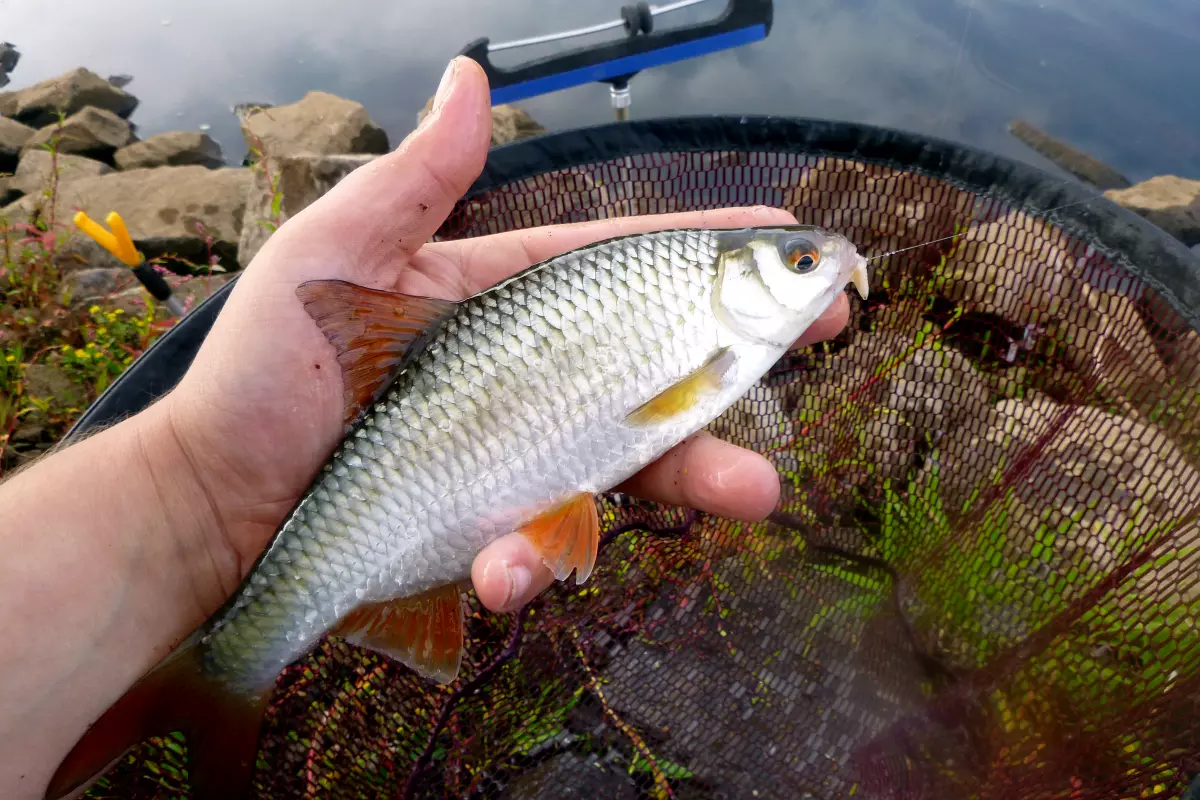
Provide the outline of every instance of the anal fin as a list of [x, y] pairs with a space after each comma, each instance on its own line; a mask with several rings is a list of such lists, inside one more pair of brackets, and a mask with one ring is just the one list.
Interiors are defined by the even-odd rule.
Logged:
[[599, 520], [594, 496], [589, 493], [580, 493], [566, 502], [535, 518], [520, 528], [520, 532], [539, 550], [545, 563], [551, 570], [557, 580], [564, 580], [575, 570], [577, 585], [585, 582], [590, 575], [596, 562], [599, 541]]
[[736, 365], [737, 357], [730, 348], [722, 348], [702, 366], [629, 414], [625, 420], [627, 424], [640, 427], [650, 426], [667, 422], [695, 407], [703, 399], [720, 391], [730, 379]]
[[463, 615], [460, 589], [457, 584], [448, 584], [411, 597], [364, 605], [347, 615], [333, 632], [352, 643], [384, 654], [402, 663], [424, 676], [445, 684], [452, 682], [457, 676], [463, 650]]

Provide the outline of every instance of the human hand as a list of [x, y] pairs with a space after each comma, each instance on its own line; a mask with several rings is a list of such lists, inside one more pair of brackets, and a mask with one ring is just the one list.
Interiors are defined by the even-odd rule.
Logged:
[[[194, 580], [196, 608], [215, 609], [235, 588], [343, 434], [343, 386], [334, 352], [296, 298], [295, 287], [306, 280], [337, 278], [374, 288], [459, 301], [536, 262], [613, 235], [673, 227], [724, 227], [795, 223], [790, 213], [769, 209], [737, 209], [622, 219], [519, 231], [457, 242], [426, 243], [483, 168], [491, 133], [487, 80], [476, 63], [460, 57], [449, 68], [430, 115], [397, 150], [357, 170], [325, 196], [281, 227], [243, 273], [184, 380], [159, 406], [211, 504], [207, 561]], [[780, 487], [772, 466], [763, 457], [701, 433], [682, 444], [619, 488], [632, 494], [737, 518], [760, 519], [774, 508]], [[480, 602], [493, 610], [508, 610], [524, 604], [554, 580], [534, 548], [518, 533], [492, 543], [476, 559], [472, 575]], [[834, 336], [846, 323], [849, 305], [842, 299], [806, 334], [803, 344]]]

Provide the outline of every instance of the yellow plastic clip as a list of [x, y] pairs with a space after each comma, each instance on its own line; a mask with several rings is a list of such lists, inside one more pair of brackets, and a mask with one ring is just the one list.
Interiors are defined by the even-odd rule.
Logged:
[[89, 218], [84, 211], [76, 212], [74, 219], [76, 226], [124, 263], [131, 267], [138, 267], [145, 258], [138, 252], [120, 215], [115, 211], [108, 214], [105, 221], [111, 229], [111, 232]]

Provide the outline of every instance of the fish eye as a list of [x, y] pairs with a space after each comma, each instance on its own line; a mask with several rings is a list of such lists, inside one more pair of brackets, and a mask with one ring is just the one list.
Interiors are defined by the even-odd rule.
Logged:
[[819, 249], [810, 241], [802, 238], [789, 240], [784, 247], [784, 261], [792, 271], [801, 274], [809, 273], [818, 266], [821, 257]]

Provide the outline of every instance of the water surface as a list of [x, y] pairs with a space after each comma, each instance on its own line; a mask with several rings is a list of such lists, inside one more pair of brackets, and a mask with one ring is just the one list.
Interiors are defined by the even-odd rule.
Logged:
[[[858, 121], [934, 134], [1047, 166], [1005, 131], [1010, 119], [1024, 118], [1102, 159], [1135, 181], [1166, 172], [1200, 178], [1200, 3], [1190, 0], [817, 0], [777, 0], [773, 32], [765, 42], [644, 73], [633, 80], [634, 117], [704, 113], [764, 113]], [[127, 72], [136, 78], [128, 88], [143, 101], [133, 117], [140, 135], [208, 125], [232, 162], [246, 152], [230, 107], [239, 102], [290, 103], [316, 88], [361, 101], [396, 143], [414, 126], [416, 113], [433, 91], [447, 60], [476, 37], [520, 38], [611, 19], [619, 13], [620, 0], [443, 0], [362, 0], [323, 4], [314, 0], [109, 0], [93, 3], [0, 0], [0, 38], [15, 42], [24, 54], [9, 89], [21, 87], [80, 65], [104, 75]], [[529, 100], [522, 104], [552, 131], [610, 120], [606, 85], [591, 85]], [[712, 0], [657, 24], [715, 16], [725, 0]]]

